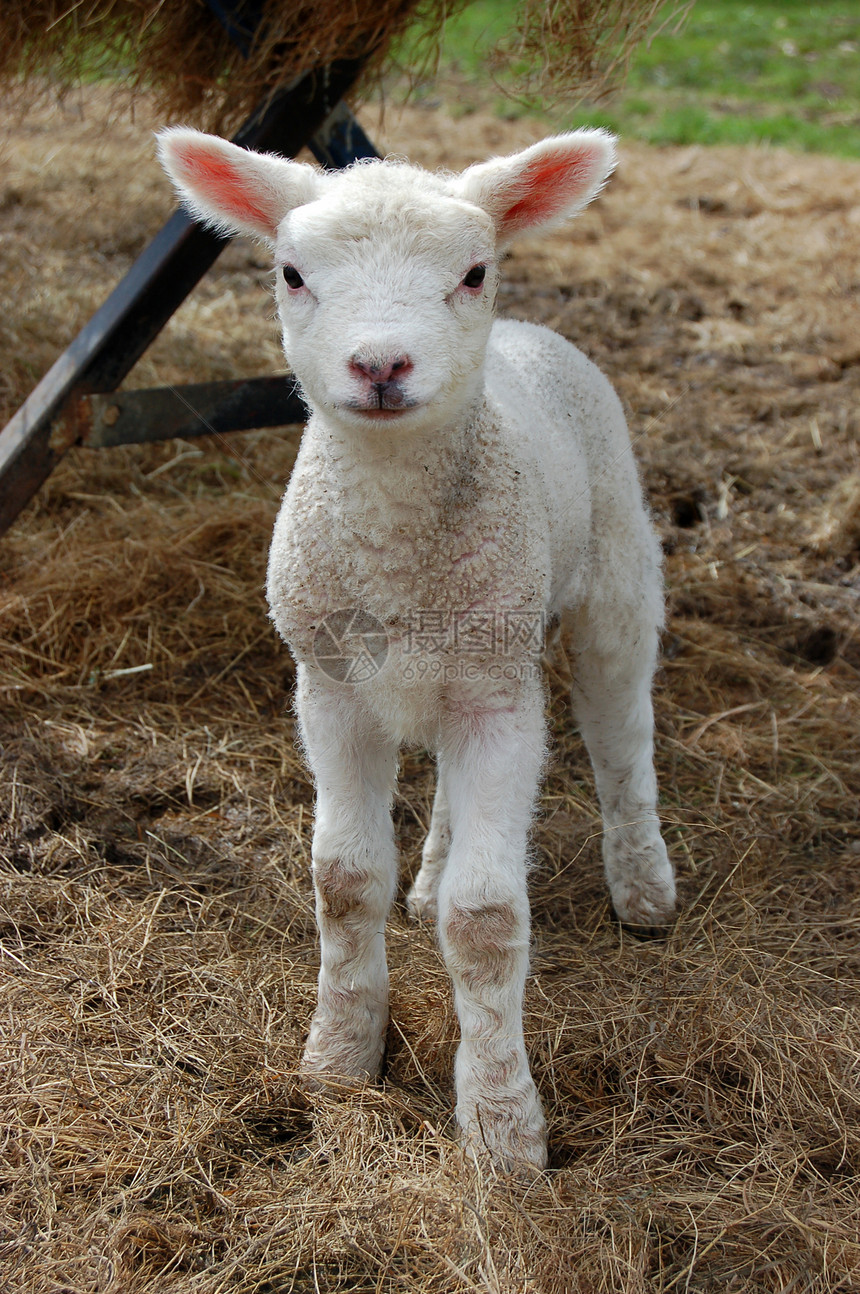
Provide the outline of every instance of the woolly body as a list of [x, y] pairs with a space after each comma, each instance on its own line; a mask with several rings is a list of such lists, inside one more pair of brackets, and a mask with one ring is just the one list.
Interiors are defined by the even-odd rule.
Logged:
[[[404, 741], [421, 741], [437, 753], [438, 787], [421, 867], [407, 902], [416, 916], [437, 919], [442, 950], [452, 976], [462, 1036], [456, 1064], [457, 1118], [468, 1149], [508, 1167], [545, 1163], [545, 1123], [525, 1052], [521, 1005], [528, 960], [527, 838], [545, 752], [543, 693], [537, 666], [546, 625], [558, 625], [574, 669], [573, 705], [593, 763], [604, 820], [604, 865], [617, 913], [623, 920], [648, 925], [668, 920], [674, 904], [674, 879], [657, 823], [650, 690], [662, 611], [659, 551], [644, 507], [622, 411], [610, 384], [578, 350], [545, 328], [493, 319], [500, 252], [511, 237], [569, 216], [596, 193], [612, 166], [612, 144], [602, 132], [579, 132], [467, 170], [461, 177], [434, 176], [401, 162], [360, 164], [336, 175], [244, 151], [193, 131], [162, 135], [164, 163], [190, 208], [211, 222], [256, 234], [273, 246], [284, 348], [312, 411], [275, 529], [267, 580], [272, 617], [298, 660], [297, 706], [303, 743], [317, 788], [313, 865], [321, 943], [319, 998], [302, 1066], [316, 1081], [373, 1076], [381, 1063], [389, 998], [382, 929], [396, 887], [397, 861], [391, 817], [398, 749]], [[334, 615], [351, 607], [380, 627], [378, 666], [357, 682], [338, 681], [319, 658], [319, 635]]]
[[[325, 617], [344, 608], [362, 607], [385, 627], [389, 650], [380, 672], [362, 685], [362, 702], [393, 737], [437, 747], [434, 723], [448, 702], [443, 680], [455, 680], [481, 660], [472, 645], [462, 654], [450, 640], [437, 648], [427, 687], [420, 690], [413, 670], [404, 675], [403, 643], [414, 625], [416, 609], [437, 611], [443, 629], [458, 612], [495, 616], [506, 610], [530, 613], [544, 625], [562, 621], [590, 595], [594, 571], [607, 564], [623, 572], [634, 586], [658, 563], [644, 515], [621, 408], [609, 383], [581, 352], [551, 331], [524, 322], [495, 322], [487, 349], [484, 397], [456, 434], [435, 434], [400, 455], [389, 444], [377, 446], [383, 462], [351, 434], [340, 435], [319, 417], [311, 417], [276, 527], [269, 562], [268, 593], [273, 619], [299, 661], [313, 666], [315, 633]], [[534, 639], [530, 636], [519, 658], [507, 647], [508, 674], [533, 658]], [[403, 714], [415, 715], [410, 726], [400, 722]], [[641, 569], [629, 560], [639, 553]], [[384, 428], [375, 434], [388, 442]]]

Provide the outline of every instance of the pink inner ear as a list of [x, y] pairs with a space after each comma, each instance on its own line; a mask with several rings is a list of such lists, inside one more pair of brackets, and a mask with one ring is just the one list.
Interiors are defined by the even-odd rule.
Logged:
[[577, 155], [549, 156], [532, 161], [517, 179], [515, 191], [520, 196], [503, 214], [500, 224], [500, 234], [507, 236], [551, 218], [575, 201], [579, 195], [587, 189], [592, 179], [593, 154], [586, 149]]
[[277, 224], [249, 190], [248, 180], [228, 161], [207, 150], [191, 147], [180, 151], [181, 160], [189, 187], [198, 193], [202, 200], [220, 212], [240, 222], [271, 230]]

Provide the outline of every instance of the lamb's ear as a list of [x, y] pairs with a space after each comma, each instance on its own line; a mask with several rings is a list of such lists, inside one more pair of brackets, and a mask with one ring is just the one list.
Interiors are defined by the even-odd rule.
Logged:
[[158, 134], [159, 157], [183, 204], [192, 215], [224, 232], [245, 233], [272, 243], [280, 222], [290, 210], [313, 200], [318, 194], [319, 175], [312, 167], [265, 154], [252, 152], [217, 137], [186, 128], [171, 128]]
[[485, 210], [493, 219], [500, 242], [506, 242], [518, 235], [565, 220], [578, 212], [595, 196], [613, 170], [615, 163], [615, 138], [607, 132], [598, 129], [579, 131], [549, 138], [521, 152], [471, 167], [458, 178], [457, 191], [461, 197]]

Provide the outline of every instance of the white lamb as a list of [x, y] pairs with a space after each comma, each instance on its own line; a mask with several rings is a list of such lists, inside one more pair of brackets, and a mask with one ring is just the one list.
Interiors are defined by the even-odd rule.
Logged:
[[176, 128], [160, 135], [161, 159], [191, 213], [222, 229], [263, 238], [274, 251], [284, 349], [312, 411], [274, 532], [267, 582], [272, 618], [298, 661], [297, 707], [304, 749], [317, 785], [313, 869], [321, 948], [318, 1002], [302, 1064], [313, 1080], [362, 1080], [379, 1072], [389, 1011], [384, 925], [396, 888], [398, 863], [391, 814], [400, 746], [418, 742], [436, 752], [439, 782], [421, 867], [407, 901], [413, 914], [434, 919], [453, 985], [462, 1035], [456, 1062], [457, 1119], [465, 1145], [505, 1168], [546, 1163], [546, 1124], [523, 1045], [522, 1002], [529, 950], [528, 836], [546, 750], [544, 695], [538, 667], [545, 629], [557, 625], [572, 664], [574, 711], [594, 768], [604, 823], [603, 858], [615, 911], [622, 922], [664, 924], [674, 910], [674, 882], [656, 811], [651, 684], [663, 611], [659, 548], [644, 508], [622, 409], [608, 381], [577, 349], [544, 327], [493, 320], [502, 251], [514, 237], [571, 217], [599, 191], [614, 165], [613, 140], [601, 130], [566, 134], [451, 176], [431, 174], [400, 161], [367, 162], [336, 173], [249, 151], [194, 131]]

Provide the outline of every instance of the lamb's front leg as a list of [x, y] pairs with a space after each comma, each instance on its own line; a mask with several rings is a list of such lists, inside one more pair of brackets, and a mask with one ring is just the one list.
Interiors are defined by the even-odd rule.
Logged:
[[438, 892], [438, 933], [453, 985], [462, 1038], [456, 1060], [457, 1118], [466, 1147], [475, 1155], [488, 1151], [496, 1163], [508, 1170], [522, 1164], [544, 1167], [546, 1160], [546, 1129], [540, 1102], [529, 1068], [523, 1036], [522, 1003], [528, 965], [529, 913], [526, 879], [527, 837], [545, 748], [542, 702], [538, 685], [527, 698], [512, 708], [462, 714], [451, 724], [444, 754], [451, 829], [450, 855]]
[[388, 1015], [388, 975], [385, 952], [384, 927], [396, 885], [396, 856], [391, 813], [397, 754], [396, 744], [383, 742], [362, 719], [348, 686], [322, 681], [302, 668], [299, 679], [298, 706], [305, 748], [316, 782], [316, 811], [312, 850], [312, 859], [321, 955], [317, 1003], [301, 1067], [307, 1073], [345, 1079], [363, 1079], [377, 1074], [383, 1053]]

